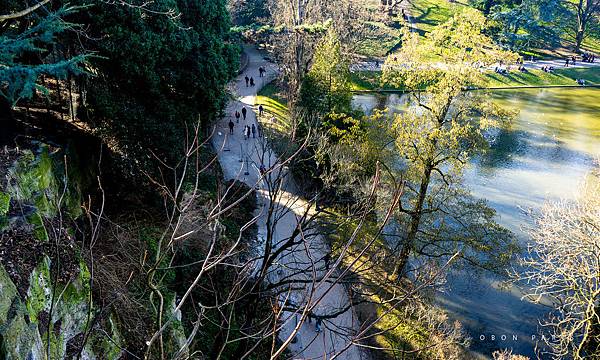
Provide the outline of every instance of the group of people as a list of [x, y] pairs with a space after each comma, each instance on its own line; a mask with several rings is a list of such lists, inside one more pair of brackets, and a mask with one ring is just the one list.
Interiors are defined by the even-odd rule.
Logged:
[[[262, 137], [262, 130], [259, 124], [257, 127], [253, 122], [251, 125], [245, 125], [243, 132], [244, 137], [246, 140], [250, 138], [250, 134], [255, 139], [257, 134], [259, 138]], [[238, 123], [241, 116], [245, 122], [247, 115], [247, 110], [245, 106], [243, 106], [240, 113], [237, 109], [234, 114], [236, 119], [236, 123]], [[235, 124], [231, 118], [228, 124], [230, 134], [234, 133]], [[259, 106], [259, 113], [263, 114], [262, 113], [262, 105]]]
[[265, 68], [261, 66], [258, 70], [259, 70], [259, 77], [264, 77], [266, 73], [266, 69]]
[[572, 57], [567, 57], [565, 61], [565, 67], [568, 67], [571, 62], [572, 65], [576, 65], [576, 57], [574, 56], [570, 56]]
[[545, 66], [540, 69], [545, 72], [550, 73], [554, 71], [554, 67], [552, 66]]
[[[246, 75], [245, 78], [246, 87], [251, 87], [255, 86], [255, 81], [253, 77], [251, 76]], [[259, 70], [259, 77], [264, 77], [266, 73], [266, 69], [265, 68], [261, 66], [258, 70]]]
[[251, 134], [253, 138], [256, 138], [257, 132], [258, 132], [259, 139], [262, 135], [262, 130], [261, 132], [260, 127], [256, 127], [254, 123], [253, 123], [249, 126], [250, 125], [245, 125], [243, 133], [244, 135], [244, 139], [247, 140], [251, 137], [250, 136]]
[[[259, 124], [257, 127], [253, 122], [253, 124], [244, 126], [243, 134], [245, 139], [249, 139], [251, 134], [253, 138], [256, 138], [257, 133], [259, 137], [262, 137], [262, 132]], [[239, 112], [236, 108], [234, 115], [235, 119], [238, 124], [241, 116], [245, 122], [247, 115], [247, 110], [244, 105]], [[235, 124], [231, 118], [228, 124], [230, 134], [234, 133]], [[263, 109], [262, 105], [259, 105], [259, 114], [262, 115]]]
[[582, 61], [584, 62], [593, 63], [595, 60], [596, 55], [595, 54], [587, 53], [583, 53], [582, 56]]

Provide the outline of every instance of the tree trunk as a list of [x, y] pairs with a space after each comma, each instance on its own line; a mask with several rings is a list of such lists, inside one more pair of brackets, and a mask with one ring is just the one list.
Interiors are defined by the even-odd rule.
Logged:
[[576, 53], [580, 53], [580, 50], [581, 46], [584, 36], [584, 30], [582, 29], [578, 29], [576, 36], [576, 44], [575, 51]]
[[420, 186], [417, 203], [411, 215], [411, 221], [397, 261], [395, 272], [400, 279], [404, 275], [410, 254], [412, 247], [413, 249], [414, 244], [421, 220], [423, 211], [423, 206], [427, 193], [433, 168], [431, 160], [426, 166]]

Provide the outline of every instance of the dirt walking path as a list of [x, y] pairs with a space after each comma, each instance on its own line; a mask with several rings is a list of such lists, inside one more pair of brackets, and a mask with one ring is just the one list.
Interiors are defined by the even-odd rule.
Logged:
[[[277, 162], [276, 154], [266, 149], [264, 140], [257, 134], [247, 139], [243, 132], [245, 125], [258, 127], [255, 108], [256, 95], [261, 88], [278, 75], [277, 67], [263, 58], [263, 54], [251, 46], [246, 46], [245, 50], [248, 56], [248, 65], [243, 73], [234, 80], [231, 85], [237, 100], [231, 101], [227, 108], [225, 117], [218, 122], [216, 132], [212, 140], [226, 179], [237, 179], [257, 189], [258, 241], [263, 245], [266, 234], [267, 211], [270, 200], [260, 181], [259, 169], [262, 163], [267, 168]], [[351, 309], [332, 319], [323, 321], [320, 332], [316, 331], [315, 321], [302, 323], [295, 341], [289, 347], [296, 359], [329, 359], [344, 349], [348, 348], [334, 359], [353, 360], [368, 359], [365, 353], [357, 346], [351, 344], [351, 335], [359, 326], [351, 307]], [[315, 304], [314, 315], [326, 315], [348, 307], [349, 297], [344, 285], [317, 284], [309, 284], [304, 291], [294, 290], [289, 297], [296, 304]], [[287, 176], [285, 182], [283, 195], [276, 206], [282, 215], [274, 230], [274, 243], [290, 237], [297, 224], [297, 215], [302, 213], [308, 205], [296, 191], [293, 181]], [[328, 250], [322, 236], [313, 236], [308, 241], [308, 245], [283, 254], [279, 260], [280, 270], [271, 276], [284, 276], [288, 273], [294, 273], [314, 261], [324, 270], [323, 259]], [[300, 315], [288, 313], [283, 316], [284, 325], [280, 337], [284, 340], [297, 325]], [[236, 110], [240, 111], [244, 106], [247, 111], [246, 119], [241, 118], [237, 123], [234, 115]], [[246, 86], [245, 76], [254, 78], [255, 86]], [[267, 70], [264, 78], [259, 76], [259, 67], [263, 67]], [[231, 119], [235, 125], [231, 134], [228, 124]], [[321, 302], [314, 301], [322, 296]], [[306, 274], [307, 279], [312, 274]]]

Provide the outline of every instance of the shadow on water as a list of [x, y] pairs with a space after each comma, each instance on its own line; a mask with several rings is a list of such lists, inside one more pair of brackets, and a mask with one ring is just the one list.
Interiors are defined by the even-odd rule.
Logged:
[[[563, 163], [571, 164], [575, 163], [589, 163], [595, 160], [591, 154], [570, 148], [566, 142], [560, 139], [560, 136], [553, 136], [541, 134], [537, 134], [524, 130], [500, 129], [491, 141], [491, 147], [483, 154], [474, 158], [472, 162], [478, 169], [480, 175], [488, 177], [493, 176], [494, 171], [504, 168], [513, 168], [517, 166], [526, 169], [534, 171], [544, 171], [547, 167], [549, 161], [555, 165]], [[535, 161], [531, 161], [531, 155], [535, 155]]]
[[[488, 135], [492, 143], [487, 151], [473, 158], [463, 175], [465, 184], [474, 196], [485, 199], [497, 212], [497, 222], [513, 231], [522, 244], [529, 240], [522, 228], [531, 224], [531, 219], [525, 214], [524, 209], [539, 210], [547, 200], [572, 199], [577, 195], [580, 184], [594, 166], [600, 154], [600, 89], [522, 89], [496, 91], [492, 94], [495, 102], [504, 107], [518, 109], [520, 113], [508, 128], [493, 130]], [[502, 280], [491, 274], [475, 274], [469, 271], [456, 270], [448, 276], [448, 291], [438, 297], [439, 304], [447, 310], [451, 317], [460, 321], [473, 339], [471, 349], [485, 358], [489, 358], [493, 350], [500, 348], [510, 348], [516, 353], [535, 358], [534, 349], [535, 340], [540, 338], [538, 320], [546, 315], [550, 309], [522, 300], [522, 293], [514, 287], [505, 288], [500, 285]], [[407, 102], [396, 95], [387, 97], [385, 102], [378, 97], [369, 98], [361, 95], [355, 99], [355, 105], [363, 107], [368, 114], [375, 108], [387, 107], [393, 112], [403, 111]]]

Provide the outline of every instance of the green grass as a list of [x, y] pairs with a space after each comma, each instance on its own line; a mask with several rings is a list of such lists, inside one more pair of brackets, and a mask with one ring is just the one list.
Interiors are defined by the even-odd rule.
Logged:
[[436, 26], [443, 23], [467, 5], [457, 2], [451, 2], [448, 0], [412, 0], [410, 3], [410, 13], [417, 29], [421, 35], [431, 31]]
[[388, 52], [398, 46], [400, 41], [401, 35], [401, 30], [387, 25], [383, 22], [371, 21], [363, 23], [363, 35], [360, 40], [356, 43], [357, 48], [356, 51], [361, 55], [369, 57], [383, 57], [389, 54]]
[[[401, 36], [402, 18], [400, 14], [392, 18], [382, 13], [379, 8], [379, 1], [370, 0], [365, 2], [365, 7], [371, 14], [373, 20], [364, 22], [363, 25], [364, 39], [357, 43], [357, 53], [369, 57], [382, 57], [394, 52], [401, 44]], [[466, 5], [458, 2], [451, 2], [448, 0], [411, 0], [409, 6], [409, 12], [412, 17], [415, 26], [419, 34], [423, 35], [430, 31], [436, 26], [444, 22]]]
[[586, 84], [593, 85], [600, 85], [600, 68], [560, 68], [551, 73], [547, 73], [540, 70], [530, 70], [526, 73], [514, 71], [506, 75], [491, 73], [487, 75], [490, 87], [497, 87], [530, 86], [577, 85], [574, 79], [581, 78], [586, 79]]
[[282, 133], [287, 133], [290, 127], [289, 120], [289, 113], [287, 103], [281, 90], [277, 85], [276, 82], [271, 82], [263, 87], [259, 92], [256, 98], [256, 108], [262, 103], [265, 112], [260, 120], [265, 129]]
[[277, 154], [282, 155], [289, 151], [294, 151], [296, 145], [290, 141], [292, 133], [292, 127], [290, 119], [290, 115], [287, 102], [280, 87], [275, 80], [263, 87], [259, 92], [256, 98], [255, 110], [258, 115], [258, 105], [262, 103], [264, 112], [263, 116], [258, 118], [262, 126], [266, 138], [270, 139], [270, 146]]
[[582, 46], [585, 52], [586, 51], [591, 51], [596, 53], [600, 53], [600, 37], [594, 36], [588, 36], [583, 42]]
[[[513, 71], [506, 75], [499, 74], [491, 72], [486, 75], [490, 87], [507, 87], [530, 86], [546, 86], [569, 85], [577, 85], [575, 79], [582, 78], [586, 80], [586, 84], [593, 85], [600, 85], [600, 67], [594, 67], [590, 68], [561, 68], [557, 69], [552, 73], [547, 73], [540, 70], [530, 70], [525, 73]], [[365, 90], [403, 90], [400, 88], [394, 88], [387, 86], [382, 86], [380, 82], [380, 72], [374, 71], [362, 71], [352, 73], [352, 90], [356, 91]]]
[[364, 90], [398, 90], [398, 89], [382, 84], [380, 80], [381, 72], [377, 71], [359, 71], [351, 73], [351, 87], [353, 91]]

